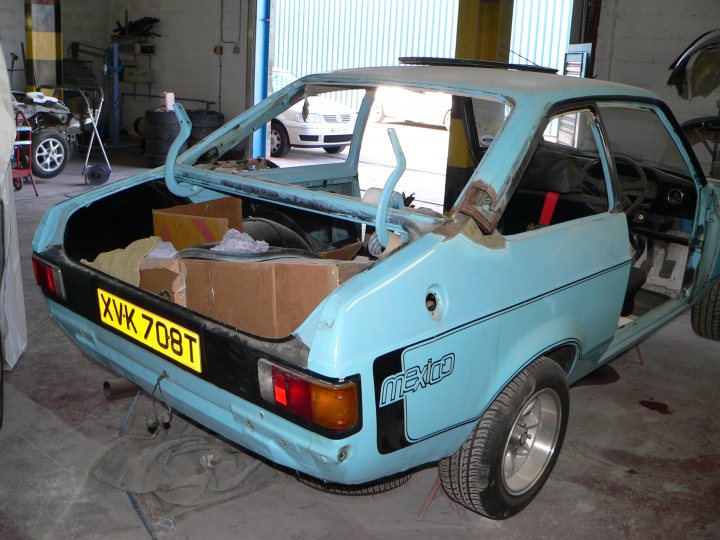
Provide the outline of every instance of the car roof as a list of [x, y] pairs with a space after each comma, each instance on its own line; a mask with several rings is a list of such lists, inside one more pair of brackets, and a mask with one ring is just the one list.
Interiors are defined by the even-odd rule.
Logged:
[[610, 97], [608, 96], [660, 99], [657, 95], [647, 90], [627, 85], [594, 79], [580, 78], [502, 68], [446, 66], [392, 66], [341, 70], [309, 76], [303, 79], [309, 83], [332, 82], [344, 84], [392, 84], [404, 86], [416, 86], [508, 97], [515, 100], [524, 97], [544, 97], [551, 103], [568, 99], [597, 96]]

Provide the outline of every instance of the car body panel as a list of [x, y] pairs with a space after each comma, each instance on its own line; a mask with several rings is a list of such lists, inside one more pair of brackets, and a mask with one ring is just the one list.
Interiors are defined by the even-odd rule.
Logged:
[[[698, 210], [698, 220], [703, 226], [705, 230], [701, 244], [697, 245], [698, 275], [698, 282], [705, 287], [720, 278], [720, 180], [708, 179], [708, 184], [701, 189]], [[698, 254], [701, 248], [703, 257]], [[699, 297], [700, 290], [694, 297]]]
[[687, 47], [669, 67], [672, 71], [666, 84], [675, 86], [679, 95], [688, 100], [698, 96], [706, 97], [720, 86], [720, 55], [718, 51], [720, 44], [720, 28], [702, 34]]

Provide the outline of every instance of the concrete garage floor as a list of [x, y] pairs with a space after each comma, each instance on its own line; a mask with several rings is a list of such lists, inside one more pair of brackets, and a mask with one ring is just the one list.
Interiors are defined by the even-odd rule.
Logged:
[[[437, 476], [434, 466], [416, 473], [407, 484], [387, 494], [354, 498], [323, 494], [297, 482], [294, 477], [280, 471], [269, 485], [250, 495], [182, 514], [166, 524], [158, 538], [295, 538], [388, 538], [409, 539], [497, 537], [508, 538], [720, 538], [720, 451], [717, 444], [720, 423], [717, 386], [720, 381], [720, 344], [701, 339], [692, 334], [688, 315], [683, 315], [641, 345], [572, 388], [569, 426], [563, 450], [553, 473], [540, 495], [526, 510], [508, 521], [494, 522], [468, 512], [458, 512], [440, 492], [422, 519], [418, 513]], [[105, 401], [101, 383], [115, 376], [82, 354], [48, 317], [31, 269], [31, 239], [46, 207], [84, 189], [80, 175], [81, 163], [71, 163], [62, 177], [38, 182], [39, 198], [28, 184], [16, 196], [30, 345], [14, 370], [6, 373], [5, 424], [0, 434], [0, 539], [79, 539], [83, 538], [132, 539], [149, 537], [124, 491], [105, 486], [87, 475], [88, 468], [113, 442], [132, 400]], [[135, 167], [119, 165], [140, 157], [113, 155], [113, 180], [134, 173]]]

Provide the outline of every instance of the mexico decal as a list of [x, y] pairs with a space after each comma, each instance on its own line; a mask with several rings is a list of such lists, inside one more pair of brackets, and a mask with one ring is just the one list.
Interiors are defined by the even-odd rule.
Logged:
[[407, 394], [413, 393], [429, 386], [440, 383], [443, 379], [451, 375], [454, 367], [455, 356], [452, 352], [437, 360], [429, 359], [424, 366], [412, 366], [400, 373], [386, 377], [382, 382], [378, 407], [383, 407], [401, 400]]
[[377, 358], [373, 366], [378, 436], [378, 451], [384, 454], [393, 452], [446, 429], [448, 420], [446, 407], [452, 403], [452, 393], [459, 389], [459, 385], [453, 383], [457, 360], [454, 352], [445, 350], [438, 354], [436, 343], [410, 347], [392, 352]]

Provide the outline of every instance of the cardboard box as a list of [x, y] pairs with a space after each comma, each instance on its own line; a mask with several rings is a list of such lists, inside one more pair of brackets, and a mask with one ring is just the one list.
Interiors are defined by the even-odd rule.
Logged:
[[258, 336], [273, 338], [286, 337], [299, 326], [328, 294], [342, 283], [366, 267], [367, 263], [306, 259], [279, 259], [262, 262], [240, 262], [184, 259], [183, 262], [187, 269], [186, 282], [187, 308]]
[[165, 241], [172, 242], [175, 248], [179, 250], [196, 245], [220, 241], [226, 232], [231, 228], [242, 231], [242, 204], [241, 199], [234, 197], [227, 197], [205, 202], [178, 206], [153, 211], [153, 223], [154, 235], [159, 236]]
[[149, 258], [145, 257], [140, 264], [140, 288], [166, 298], [182, 306], [186, 306], [186, 267], [178, 258], [167, 259]]

